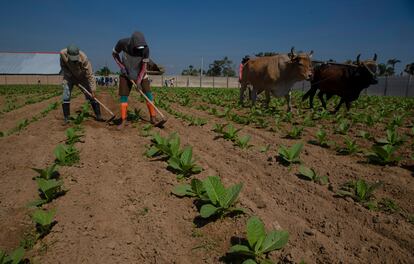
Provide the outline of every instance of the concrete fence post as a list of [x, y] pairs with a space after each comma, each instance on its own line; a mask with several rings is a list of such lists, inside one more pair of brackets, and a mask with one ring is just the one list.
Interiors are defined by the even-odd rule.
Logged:
[[163, 87], [164, 85], [164, 77], [165, 76], [161, 75], [161, 85], [159, 86]]
[[408, 78], [405, 94], [405, 97], [408, 97], [409, 88], [411, 79], [411, 75], [409, 73]]
[[202, 88], [202, 75], [200, 75], [200, 88]]
[[229, 77], [227, 75], [226, 86], [228, 89], [229, 87]]
[[383, 96], [386, 96], [387, 95], [388, 81], [388, 77], [386, 74], [385, 79], [385, 83]]
[[187, 76], [187, 85], [186, 85], [188, 89], [189, 85], [189, 76]]
[[215, 88], [215, 79], [213, 75], [212, 79], [213, 77], [212, 81], [213, 79], [213, 88]]

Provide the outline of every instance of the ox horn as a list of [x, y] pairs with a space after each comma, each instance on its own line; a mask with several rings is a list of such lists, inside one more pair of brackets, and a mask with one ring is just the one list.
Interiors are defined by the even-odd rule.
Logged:
[[292, 59], [295, 57], [294, 49], [294, 46], [293, 45], [289, 54], [288, 54], [291, 60]]
[[361, 54], [358, 54], [356, 61], [356, 64], [359, 64], [360, 62], [360, 58]]
[[377, 59], [377, 54], [375, 52], [373, 59], [373, 61], [376, 61]]

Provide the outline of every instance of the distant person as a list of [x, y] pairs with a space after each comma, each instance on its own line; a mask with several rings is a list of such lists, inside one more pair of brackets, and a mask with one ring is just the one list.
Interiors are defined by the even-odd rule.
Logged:
[[87, 100], [89, 100], [95, 114], [97, 121], [102, 121], [100, 107], [95, 98], [96, 85], [91, 64], [84, 52], [80, 51], [75, 45], [71, 45], [60, 51], [60, 63], [63, 74], [63, 101], [62, 106], [65, 124], [69, 122], [70, 114], [70, 101], [72, 89], [74, 85], [81, 85], [91, 93], [92, 97], [84, 93]]
[[[153, 102], [154, 97], [151, 91], [150, 84], [146, 71], [149, 60], [149, 49], [144, 36], [141, 32], [134, 32], [130, 37], [119, 40], [113, 50], [112, 54], [121, 71], [119, 83], [119, 93], [121, 105], [121, 118], [122, 122], [118, 128], [121, 129], [125, 126], [127, 115], [128, 101], [128, 97], [132, 88], [132, 84], [130, 80], [134, 80], [138, 86], [141, 85], [143, 91], [148, 98]], [[146, 103], [150, 116], [150, 122], [155, 125], [156, 122], [156, 113], [154, 108], [148, 101]], [[122, 60], [120, 54], [122, 51]]]

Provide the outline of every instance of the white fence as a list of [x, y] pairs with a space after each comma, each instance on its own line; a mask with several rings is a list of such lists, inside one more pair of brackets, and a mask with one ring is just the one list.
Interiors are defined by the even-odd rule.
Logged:
[[[218, 77], [202, 76], [204, 77], [196, 76], [180, 76], [182, 75], [166, 76], [163, 75], [159, 76], [150, 76], [153, 86], [159, 87], [166, 86], [164, 81], [173, 79], [173, 87], [188, 87], [195, 88], [199, 87], [206, 88], [239, 88], [240, 86], [237, 77]], [[378, 77], [378, 84], [372, 85], [362, 93], [367, 95], [390, 96], [414, 97], [414, 77], [409, 75], [407, 76], [394, 76]], [[310, 87], [310, 82], [302, 81], [295, 84], [293, 88], [295, 90], [307, 91]]]

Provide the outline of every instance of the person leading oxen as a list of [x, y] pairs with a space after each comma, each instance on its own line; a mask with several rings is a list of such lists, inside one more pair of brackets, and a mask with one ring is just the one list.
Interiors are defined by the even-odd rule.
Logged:
[[313, 52], [295, 54], [293, 46], [289, 54], [281, 54], [265, 57], [259, 57], [254, 59], [250, 59], [244, 66], [242, 75], [240, 93], [240, 102], [242, 105], [244, 98], [244, 92], [249, 84], [252, 88], [252, 92], [251, 99], [254, 106], [257, 98], [257, 95], [264, 91], [266, 96], [265, 105], [268, 107], [271, 95], [278, 97], [285, 97], [287, 101], [287, 110], [291, 112], [291, 89], [296, 82], [304, 80], [310, 80], [312, 76], [312, 64], [311, 59]]

